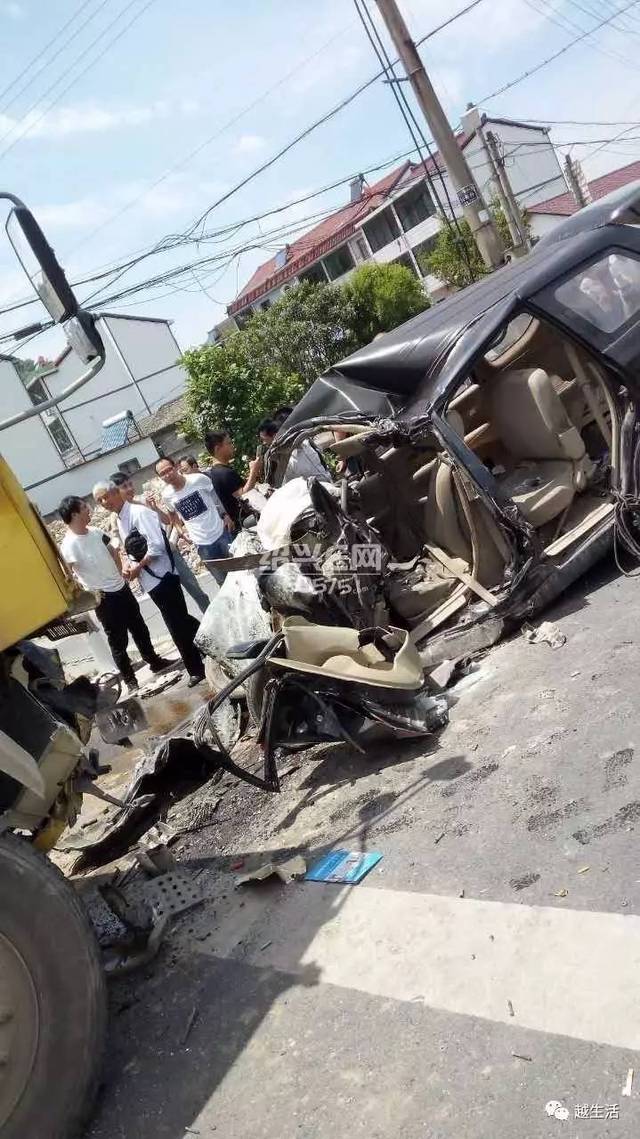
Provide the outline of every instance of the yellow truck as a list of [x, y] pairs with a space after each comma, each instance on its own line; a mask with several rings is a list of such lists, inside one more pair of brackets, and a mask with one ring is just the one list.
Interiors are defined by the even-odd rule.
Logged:
[[[0, 840], [0, 1139], [68, 1139], [77, 1133], [91, 1106], [100, 1071], [106, 1020], [105, 984], [96, 939], [74, 889], [45, 856], [66, 826], [76, 818], [85, 782], [97, 775], [96, 754], [87, 748], [97, 688], [87, 680], [68, 685], [53, 653], [47, 653], [32, 638], [65, 624], [72, 612], [94, 600], [80, 593], [69, 578], [46, 529], [6, 462], [0, 457]], [[83, 358], [87, 370], [53, 402], [58, 402], [95, 375], [104, 362], [104, 350], [91, 315], [80, 310], [63, 272], [31, 212], [13, 195], [0, 194], [10, 207], [6, 233], [53, 323], [62, 325], [72, 348]], [[47, 408], [42, 403], [0, 423], [0, 452], [3, 429]]]

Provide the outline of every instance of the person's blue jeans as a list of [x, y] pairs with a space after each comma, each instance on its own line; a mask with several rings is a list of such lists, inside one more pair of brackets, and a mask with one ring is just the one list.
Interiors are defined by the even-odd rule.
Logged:
[[225, 579], [226, 574], [218, 568], [208, 566], [209, 561], [229, 557], [229, 545], [230, 539], [225, 531], [215, 542], [203, 545], [198, 545], [198, 554], [207, 567], [218, 584], [222, 585]]

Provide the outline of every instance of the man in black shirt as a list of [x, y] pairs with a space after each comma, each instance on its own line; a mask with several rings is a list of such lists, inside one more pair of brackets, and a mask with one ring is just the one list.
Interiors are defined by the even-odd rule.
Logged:
[[210, 478], [226, 512], [232, 520], [237, 530], [239, 520], [240, 508], [239, 500], [245, 488], [244, 481], [231, 465], [235, 452], [234, 444], [228, 432], [220, 430], [207, 432], [204, 440], [205, 446], [212, 458], [212, 465], [204, 472]]

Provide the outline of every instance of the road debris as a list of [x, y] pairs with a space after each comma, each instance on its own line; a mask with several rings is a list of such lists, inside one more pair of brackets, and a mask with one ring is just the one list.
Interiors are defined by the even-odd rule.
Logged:
[[511, 1017], [515, 1017], [515, 1013], [513, 1004], [512, 1004], [511, 1000], [507, 1000], [507, 1005], [510, 1018]]
[[260, 951], [264, 951], [268, 948], [273, 944], [272, 940], [269, 940], [260, 946]]
[[437, 845], [445, 836], [445, 832], [441, 832], [434, 840], [434, 845]]
[[375, 852], [365, 853], [340, 850], [330, 852], [318, 861], [307, 873], [304, 879], [308, 881], [342, 883], [354, 885], [360, 882], [383, 857], [382, 853]]
[[551, 895], [559, 898], [563, 898], [568, 896], [568, 889], [566, 888], [559, 889], [561, 890], [551, 892], [553, 893]]
[[547, 643], [554, 649], [561, 647], [566, 643], [566, 636], [560, 630], [558, 626], [549, 621], [545, 621], [535, 628], [527, 623], [523, 624], [522, 629], [525, 640], [532, 644], [538, 644]]
[[582, 867], [578, 869], [577, 873], [579, 874], [583, 874], [589, 871], [591, 866], [587, 865]]
[[197, 1007], [193, 1005], [193, 1007], [184, 1030], [181, 1040], [181, 1045], [185, 1046], [197, 1019], [199, 1014]]
[[296, 879], [304, 877], [307, 869], [305, 860], [300, 856], [295, 856], [280, 863], [269, 862], [250, 871], [236, 879], [235, 886], [239, 887], [245, 884], [264, 881], [274, 876], [279, 878], [285, 884], [289, 884]]
[[632, 1087], [634, 1075], [634, 1069], [629, 1067], [625, 1084], [622, 1090], [622, 1096], [630, 1097], [632, 1092]]
[[532, 1057], [524, 1054], [520, 1054], [515, 1052], [511, 1052], [512, 1057], [528, 1062], [532, 1062]]

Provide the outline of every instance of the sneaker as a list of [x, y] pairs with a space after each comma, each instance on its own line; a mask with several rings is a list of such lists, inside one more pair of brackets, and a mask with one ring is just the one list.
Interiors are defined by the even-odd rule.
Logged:
[[203, 682], [205, 678], [204, 674], [200, 675], [190, 675], [187, 683], [187, 687], [192, 688]]
[[157, 657], [153, 664], [149, 664], [150, 670], [153, 674], [158, 674], [165, 671], [179, 667], [178, 661], [166, 659], [167, 658]]
[[127, 680], [121, 691], [120, 699], [125, 699], [133, 695], [139, 691], [139, 687], [137, 679], [135, 677], [131, 680]]

